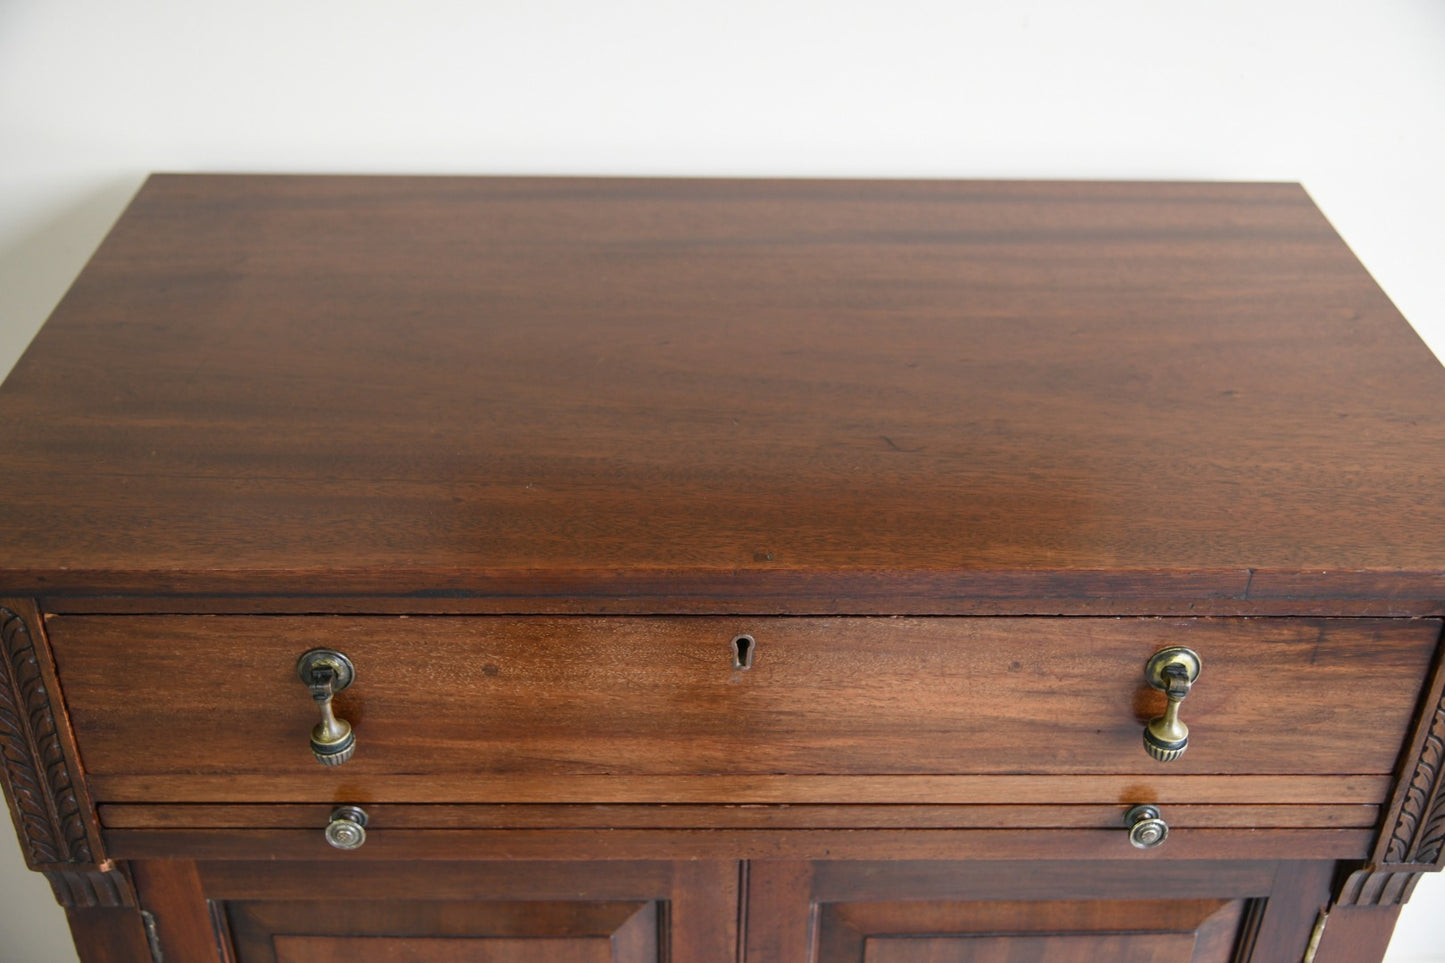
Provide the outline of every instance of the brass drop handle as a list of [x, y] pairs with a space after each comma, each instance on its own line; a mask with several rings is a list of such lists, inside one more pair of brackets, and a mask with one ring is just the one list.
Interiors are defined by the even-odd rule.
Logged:
[[299, 678], [308, 688], [320, 711], [322, 721], [312, 729], [309, 742], [310, 748], [317, 761], [326, 766], [338, 766], [350, 759], [355, 752], [355, 735], [349, 722], [335, 716], [332, 706], [333, 695], [346, 689], [354, 679], [355, 673], [351, 662], [343, 653], [327, 649], [313, 649], [303, 654], [297, 662], [296, 671]]
[[332, 813], [325, 831], [326, 841], [335, 848], [346, 850], [353, 850], [362, 846], [366, 840], [365, 828], [369, 818], [361, 807], [348, 805], [336, 808]]
[[1200, 655], [1185, 646], [1171, 646], [1156, 652], [1146, 664], [1145, 679], [1150, 686], [1165, 692], [1168, 700], [1164, 715], [1151, 720], [1144, 729], [1143, 740], [1146, 751], [1159, 762], [1169, 762], [1178, 758], [1187, 750], [1189, 742], [1189, 728], [1179, 717], [1180, 705], [1199, 676], [1202, 666]]
[[1167, 839], [1169, 828], [1156, 807], [1149, 805], [1136, 805], [1125, 814], [1125, 823], [1129, 828], [1129, 838], [1131, 845], [1139, 849], [1151, 849], [1159, 846]]

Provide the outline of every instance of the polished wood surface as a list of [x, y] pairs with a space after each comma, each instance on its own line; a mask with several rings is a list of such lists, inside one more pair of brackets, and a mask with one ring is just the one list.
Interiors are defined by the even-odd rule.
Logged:
[[132, 873], [139, 900], [145, 907], [164, 907], [165, 911], [155, 917], [156, 938], [171, 956], [192, 963], [230, 963], [230, 956], [218, 945], [211, 911], [202, 888], [195, 864], [187, 860], [167, 858], [133, 864]]
[[[1275, 872], [1272, 893], [1262, 906], [1256, 903], [1257, 912], [1247, 915], [1241, 930], [1235, 959], [1242, 963], [1249, 961], [1290, 961], [1303, 960], [1311, 939], [1313, 926], [1320, 911], [1330, 903], [1333, 883], [1334, 865], [1326, 862], [1283, 863]], [[1371, 963], [1368, 957], [1362, 957], [1359, 963]]]
[[[1315, 881], [1329, 873], [1329, 863], [1157, 861], [1142, 865], [1067, 861], [870, 862], [765, 860], [742, 865], [725, 862], [510, 862], [481, 860], [423, 865], [354, 856], [340, 861], [293, 863], [280, 873], [273, 863], [242, 860], [173, 864], [176, 875], [199, 879], [202, 893], [222, 911], [219, 923], [241, 961], [270, 960], [285, 938], [315, 961], [344, 950], [402, 953], [401, 959], [426, 959], [436, 937], [451, 937], [486, 960], [485, 952], [524, 936], [556, 948], [573, 939], [580, 952], [596, 952], [588, 937], [618, 931], [648, 948], [636, 920], [647, 920], [674, 962], [732, 961], [739, 922], [722, 909], [739, 904], [748, 960], [772, 963], [826, 963], [855, 958], [836, 951], [871, 936], [878, 947], [911, 933], [924, 948], [930, 935], [948, 950], [947, 939], [966, 933], [978, 938], [1060, 935], [1118, 940], [1126, 950], [1159, 941], [1186, 954], [1169, 960], [1248, 958], [1224, 956], [1246, 926], [1259, 963], [1299, 958], [1314, 914]], [[1277, 938], [1284, 929], [1304, 933], [1292, 957]], [[1169, 937], [1195, 933], [1189, 942]]]
[[1321, 937], [1317, 952], [1312, 963], [1355, 963], [1362, 960], [1374, 960], [1383, 957], [1389, 944], [1391, 935], [1401, 910], [1399, 904], [1390, 906], [1338, 907], [1332, 909]]
[[1114, 963], [1230, 963], [1245, 904], [1239, 900], [1093, 900], [1089, 901], [844, 903], [824, 906], [820, 915], [818, 963], [851, 963], [860, 959], [870, 963], [1080, 963], [1087, 960]]
[[[368, 937], [300, 937], [287, 935], [275, 937], [275, 957], [255, 957], [282, 963], [461, 963], [643, 963], [660, 961], [652, 944], [639, 949], [635, 930], [593, 937], [484, 938]], [[242, 958], [248, 963], [253, 957]]]
[[[1401, 698], [1402, 681], [1425, 677], [1440, 630], [1439, 620], [877, 619], [310, 618], [57, 617], [46, 624], [91, 776], [150, 775], [153, 799], [193, 798], [189, 777], [228, 774], [261, 791], [286, 776], [380, 800], [367, 777], [408, 775], [424, 757], [427, 768], [396, 801], [450, 802], [444, 780], [453, 776], [605, 775], [621, 786], [627, 776], [690, 775], [1129, 774], [1140, 776], [1206, 774], [1389, 774], [1405, 739], [1417, 697]], [[306, 736], [318, 720], [315, 705], [293, 671], [298, 655], [317, 646], [344, 650], [356, 667], [356, 680], [334, 703], [357, 733], [357, 755], [343, 766], [322, 770], [311, 757]], [[1142, 667], [1155, 650], [1184, 643], [1198, 651], [1206, 667], [1182, 711], [1194, 731], [1189, 752], [1165, 767], [1141, 748], [1142, 725], [1164, 711], [1163, 694], [1144, 685]], [[743, 630], [753, 637], [753, 668], [734, 669], [730, 641]]]
[[[488, 914], [467, 906], [470, 926], [459, 931], [440, 922], [441, 913], [427, 914], [400, 901], [378, 904], [319, 905], [291, 902], [274, 908], [272, 926], [285, 926], [285, 932], [259, 934], [238, 946], [240, 963], [526, 963], [659, 963], [657, 905], [606, 904], [599, 906], [493, 904], [489, 928], [481, 925]], [[232, 911], [248, 912], [248, 929], [258, 928], [258, 906], [241, 906]], [[297, 935], [312, 930], [376, 935]], [[411, 928], [419, 935], [392, 935]], [[490, 928], [501, 932], [469, 935]], [[457, 907], [425, 907], [446, 911]], [[233, 914], [232, 932], [238, 930]]]
[[[228, 921], [240, 963], [331, 963], [389, 963], [399, 961], [542, 963], [549, 960], [558, 963], [643, 963], [658, 963], [656, 902], [632, 903], [525, 902], [463, 903], [396, 901], [335, 901], [235, 902], [228, 904]], [[622, 944], [618, 956], [612, 953], [614, 943]]]
[[[827, 804], [839, 802], [888, 804], [1026, 804], [1044, 797], [1052, 803], [1097, 804], [1101, 798], [1124, 804], [1140, 801], [1142, 793], [1154, 802], [1294, 805], [1375, 803], [1389, 792], [1396, 781], [1390, 776], [1330, 775], [1231, 775], [1227, 778], [1154, 772], [1142, 779], [1137, 773], [1112, 776], [1081, 775], [1062, 779], [1053, 775], [947, 776], [735, 776], [556, 776], [481, 775], [470, 773], [426, 777], [440, 797], [460, 803], [572, 803]], [[218, 799], [251, 803], [268, 803], [280, 795], [289, 802], [335, 802], [339, 795], [366, 796], [362, 801], [405, 799], [416, 790], [417, 775], [367, 777], [364, 784], [329, 781], [323, 776], [299, 773], [291, 777], [271, 776], [260, 786], [224, 775], [174, 777], [137, 775], [96, 777], [91, 781], [100, 798], [122, 802], [212, 802]]]
[[[826, 963], [879, 959], [905, 963], [943, 961], [1140, 960], [1293, 963], [1301, 957], [1316, 910], [1314, 883], [1327, 876], [1329, 864], [1169, 861], [1134, 866], [1042, 860], [1026, 863], [987, 861], [776, 861], [753, 862], [749, 867], [748, 959]], [[1283, 940], [1286, 931], [1300, 936], [1296, 945]]]
[[[1168, 899], [1206, 899], [1228, 894], [1233, 898], [1270, 896], [1288, 864], [1259, 860], [1140, 860], [1127, 858], [1084, 863], [1076, 860], [1044, 858], [1023, 863], [992, 859], [960, 860], [822, 860], [809, 863], [808, 890], [818, 902], [977, 901], [997, 899], [1018, 901], [1114, 899], [1125, 900]], [[754, 863], [754, 873], [771, 863]], [[775, 865], [780, 869], [794, 864], [785, 861]]]
[[[1020, 831], [1000, 815], [1001, 828], [966, 830], [622, 830], [412, 830], [368, 828], [368, 855], [399, 860], [450, 860], [458, 858], [571, 859], [810, 859], [828, 856], [857, 860], [906, 859], [1046, 859], [1054, 857], [1082, 860], [1126, 859], [1137, 863], [1173, 859], [1289, 859], [1305, 854], [1320, 859], [1361, 860], [1367, 856], [1374, 833], [1364, 829], [1179, 829], [1157, 850], [1141, 851], [1131, 848], [1121, 820], [1128, 806], [1121, 806], [1118, 826], [1089, 830]], [[299, 830], [121, 830], [105, 834], [109, 850], [120, 859], [210, 859], [337, 860], [345, 857], [324, 843], [323, 824]]]
[[427, 863], [371, 859], [363, 848], [347, 860], [290, 862], [285, 873], [277, 873], [274, 862], [247, 860], [204, 861], [193, 863], [207, 898], [226, 901], [305, 901], [324, 897], [342, 902], [383, 901], [404, 894], [410, 899], [483, 903], [505, 892], [507, 899], [540, 903], [566, 899], [584, 902], [629, 902], [667, 899], [698, 872], [710, 874], [722, 894], [737, 898], [738, 866], [734, 861], [721, 865], [638, 860], [615, 862], [575, 859], [564, 861], [519, 862], [502, 859], [458, 860]]
[[101, 907], [67, 908], [66, 917], [72, 932], [78, 958], [86, 963], [154, 963], [141, 917], [133, 908]]
[[992, 598], [1041, 614], [1090, 599], [1096, 611], [1197, 611], [1290, 601], [1295, 614], [1336, 611], [1350, 597], [1382, 614], [1440, 613], [1445, 590], [1438, 480], [1445, 465], [1444, 373], [1296, 184], [709, 181], [161, 176], [146, 185], [0, 391], [6, 470], [0, 478], [0, 582], [10, 592], [48, 596], [197, 593], [497, 600], [523, 611], [573, 611], [621, 597], [652, 610], [947, 612]]
[[[49, 877], [87, 963], [520, 960], [697, 963], [1009, 963], [1052, 960], [1297, 962], [1317, 931], [1320, 960], [1377, 961], [1416, 878], [1445, 864], [1445, 561], [1439, 478], [1445, 465], [1445, 374], [1297, 185], [156, 176], [148, 182], [0, 392], [0, 773], [28, 861]], [[358, 679], [335, 703], [358, 734], [357, 756], [336, 770], [316, 765], [305, 744], [317, 710], [292, 667], [311, 646], [346, 650]], [[1171, 765], [1147, 758], [1139, 736], [1164, 699], [1141, 679], [1148, 655], [1173, 643], [1199, 650], [1205, 671], [1183, 706], [1192, 748]], [[328, 847], [322, 829], [339, 803], [366, 807], [368, 840], [357, 852]], [[1130, 847], [1122, 813], [1141, 801], [1159, 806], [1172, 831], [1158, 849]], [[741, 632], [757, 640], [751, 668], [733, 666], [728, 642]]]
[[[657, 963], [664, 960], [703, 963], [736, 959], [739, 871], [736, 863], [650, 863], [636, 860], [622, 863], [490, 863], [505, 870], [507, 885], [472, 890], [466, 899], [456, 897], [456, 884], [476, 879], [479, 867], [456, 865], [455, 871], [411, 876], [384, 863], [302, 864], [285, 874], [282, 886], [263, 886], [267, 898], [249, 898], [225, 882], [208, 879], [206, 895], [223, 898], [224, 920], [238, 963], [326, 963], [333, 960], [384, 963], [406, 961], [526, 963]], [[238, 863], [232, 868], [261, 877], [279, 875], [258, 863]], [[356, 885], [369, 881], [374, 896]], [[303, 880], [307, 891], [294, 889]]]
[[[1120, 805], [1045, 805], [1017, 804], [1004, 807], [975, 804], [878, 806], [852, 803], [829, 806], [800, 804], [664, 805], [442, 805], [367, 804], [366, 811], [381, 826], [409, 829], [620, 829], [633, 828], [802, 829], [992, 828], [1004, 824], [1018, 828], [1041, 829], [1118, 828]], [[101, 824], [108, 830], [159, 829], [293, 828], [325, 825], [332, 807], [325, 805], [213, 805], [186, 803], [151, 805], [108, 804], [100, 807]], [[1169, 804], [1169, 823], [1176, 828], [1245, 828], [1262, 826], [1306, 828], [1368, 828], [1377, 824], [1379, 807], [1366, 805], [1309, 805]]]
[[[1195, 936], [1187, 933], [1067, 934], [1030, 936], [968, 937], [948, 936], [936, 937], [906, 934], [860, 937], [857, 945], [863, 949], [865, 963], [1076, 963], [1080, 960], [1108, 960], [1118, 963], [1184, 963], [1211, 961], [1222, 963], [1228, 958], [1219, 954], [1201, 955], [1195, 952]], [[819, 957], [820, 961], [851, 961], [858, 958], [849, 944], [841, 943], [835, 947], [827, 947]]]

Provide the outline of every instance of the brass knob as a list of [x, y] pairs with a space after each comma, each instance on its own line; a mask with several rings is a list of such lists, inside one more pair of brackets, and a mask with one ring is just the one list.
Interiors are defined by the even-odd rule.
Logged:
[[323, 765], [338, 766], [350, 759], [355, 752], [355, 736], [349, 723], [335, 716], [332, 706], [332, 698], [351, 684], [355, 675], [352, 663], [344, 654], [328, 649], [314, 649], [302, 654], [296, 665], [297, 675], [308, 688], [320, 711], [321, 721], [311, 732], [309, 744], [314, 757]]
[[1161, 817], [1157, 808], [1151, 805], [1136, 805], [1125, 814], [1125, 823], [1129, 828], [1129, 840], [1134, 847], [1140, 849], [1150, 849], [1158, 847], [1167, 839], [1169, 829], [1165, 821]]
[[1146, 751], [1159, 762], [1169, 762], [1178, 758], [1187, 750], [1189, 741], [1189, 728], [1178, 716], [1180, 705], [1199, 676], [1202, 666], [1200, 656], [1188, 647], [1172, 646], [1156, 652], [1146, 664], [1145, 679], [1150, 686], [1165, 692], [1168, 700], [1164, 715], [1150, 721], [1144, 731], [1143, 740]]
[[368, 821], [367, 814], [359, 806], [340, 806], [331, 813], [330, 821], [325, 830], [326, 841], [333, 847], [344, 850], [353, 850], [362, 846], [366, 840], [365, 827]]

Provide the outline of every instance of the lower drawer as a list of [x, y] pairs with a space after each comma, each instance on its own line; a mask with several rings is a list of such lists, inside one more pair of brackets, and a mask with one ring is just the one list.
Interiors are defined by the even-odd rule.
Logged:
[[[365, 812], [365, 840], [358, 848], [364, 858], [447, 860], [466, 858], [553, 859], [1127, 859], [1161, 855], [1193, 859], [1357, 859], [1368, 854], [1378, 808], [1366, 805], [1158, 805], [1153, 813], [1169, 827], [1163, 841], [1145, 850], [1131, 844], [1123, 805], [1057, 806], [574, 806], [560, 805], [476, 806], [367, 804], [346, 809]], [[336, 808], [330, 805], [110, 805], [99, 810], [109, 850], [119, 858], [271, 859], [358, 858], [328, 845], [324, 831]]]
[[[753, 963], [893, 963], [950, 960], [1097, 960], [1118, 963], [1171, 960], [1217, 963], [1251, 957], [1258, 962], [1302, 958], [1333, 864], [1259, 859], [1226, 862], [1203, 860], [815, 860], [395, 860], [369, 859], [364, 852], [334, 859], [157, 861], [132, 864], [144, 904], [153, 909], [167, 959], [213, 959], [208, 948], [214, 932], [226, 948], [224, 959], [252, 963], [503, 960], [522, 963], [592, 960], [619, 963], [706, 963], [745, 959]], [[176, 919], [193, 920], [191, 947], [167, 940]]]
[[[1438, 620], [914, 618], [58, 617], [46, 622], [62, 687], [94, 794], [100, 802], [654, 803], [1113, 804], [1132, 802], [1377, 805], [1383, 800], [1441, 629]], [[336, 699], [337, 712], [356, 727], [357, 754], [342, 767], [321, 767], [306, 746], [317, 710], [292, 668], [301, 653], [318, 646], [344, 651], [356, 666], [356, 682]], [[1203, 657], [1204, 671], [1183, 706], [1193, 741], [1182, 759], [1159, 764], [1141, 746], [1142, 723], [1162, 712], [1164, 696], [1143, 683], [1143, 664], [1165, 645], [1189, 645]], [[730, 642], [741, 633], [753, 639], [751, 669], [735, 667]]]
[[[1119, 805], [611, 805], [421, 805], [369, 803], [364, 806], [375, 826], [390, 830], [429, 830], [716, 829], [720, 830], [869, 829], [1117, 829], [1121, 826]], [[233, 805], [185, 804], [106, 804], [98, 811], [105, 830], [218, 829], [303, 829], [325, 826], [334, 806], [327, 804]], [[1171, 826], [1195, 829], [1371, 829], [1378, 818], [1378, 806], [1358, 804], [1310, 805], [1208, 805], [1159, 803]]]

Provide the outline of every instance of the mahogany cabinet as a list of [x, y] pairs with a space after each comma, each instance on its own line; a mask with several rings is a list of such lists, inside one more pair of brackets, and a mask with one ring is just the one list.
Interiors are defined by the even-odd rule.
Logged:
[[1441, 630], [1445, 612], [1445, 373], [1296, 184], [1252, 184], [165, 176], [148, 181], [0, 390], [0, 751], [7, 798], [28, 864], [50, 877], [85, 961], [867, 963], [1070, 961], [1367, 961], [1381, 957], [1400, 906], [1445, 847]]

